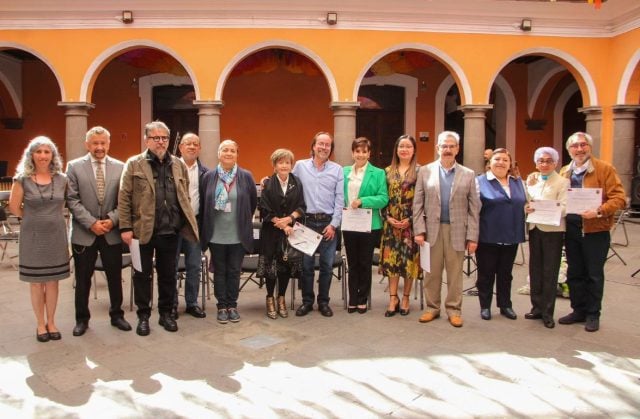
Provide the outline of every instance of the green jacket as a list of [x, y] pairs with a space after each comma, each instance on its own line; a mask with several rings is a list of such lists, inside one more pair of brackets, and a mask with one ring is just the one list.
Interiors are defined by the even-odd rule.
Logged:
[[[387, 187], [386, 176], [384, 170], [376, 167], [369, 163], [366, 168], [361, 187], [359, 191], [358, 198], [362, 201], [361, 208], [370, 208], [374, 210], [372, 216], [372, 223], [371, 230], [382, 229], [383, 221], [380, 212], [381, 209], [387, 206], [389, 200]], [[344, 184], [345, 208], [350, 204], [347, 202], [348, 196], [348, 192], [349, 176], [354, 166], [344, 166]]]

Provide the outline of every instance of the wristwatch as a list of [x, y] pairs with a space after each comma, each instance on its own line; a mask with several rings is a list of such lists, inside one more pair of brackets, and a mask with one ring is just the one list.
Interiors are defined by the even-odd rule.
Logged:
[[602, 212], [599, 210], [597, 210], [597, 218], [602, 218], [603, 216]]

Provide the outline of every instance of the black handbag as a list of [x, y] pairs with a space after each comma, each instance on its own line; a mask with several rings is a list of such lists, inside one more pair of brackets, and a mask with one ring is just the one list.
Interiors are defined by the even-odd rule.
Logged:
[[288, 240], [284, 239], [282, 246], [282, 261], [286, 263], [291, 264], [302, 263], [303, 253], [289, 244]]

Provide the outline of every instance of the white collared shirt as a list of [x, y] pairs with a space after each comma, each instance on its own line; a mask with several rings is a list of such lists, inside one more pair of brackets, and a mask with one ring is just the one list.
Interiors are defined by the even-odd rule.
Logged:
[[365, 173], [369, 163], [367, 162], [357, 173], [356, 170], [355, 165], [352, 166], [352, 170], [349, 175], [348, 192], [347, 201], [349, 204], [358, 198], [359, 193]]
[[197, 161], [195, 161], [191, 167], [188, 166], [182, 157], [179, 159], [184, 163], [187, 168], [189, 181], [189, 194], [193, 211], [196, 216], [199, 214], [199, 170]]
[[91, 164], [94, 176], [95, 179], [96, 177], [97, 162], [101, 162], [104, 176], [105, 180], [106, 178], [106, 173], [107, 175], [106, 168], [106, 156], [104, 159], [100, 160], [101, 159], [96, 159], [91, 156]]

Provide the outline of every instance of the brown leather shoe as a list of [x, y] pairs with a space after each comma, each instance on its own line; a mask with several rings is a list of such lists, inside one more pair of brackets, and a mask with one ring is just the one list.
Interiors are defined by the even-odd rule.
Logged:
[[419, 322], [424, 323], [430, 322], [431, 321], [439, 317], [440, 317], [439, 313], [436, 313], [428, 311], [424, 313], [423, 313], [421, 317], [419, 318]]
[[451, 316], [449, 316], [449, 321], [452, 326], [457, 327], [462, 327], [463, 325], [463, 321], [461, 317], [462, 316], [453, 315]]

